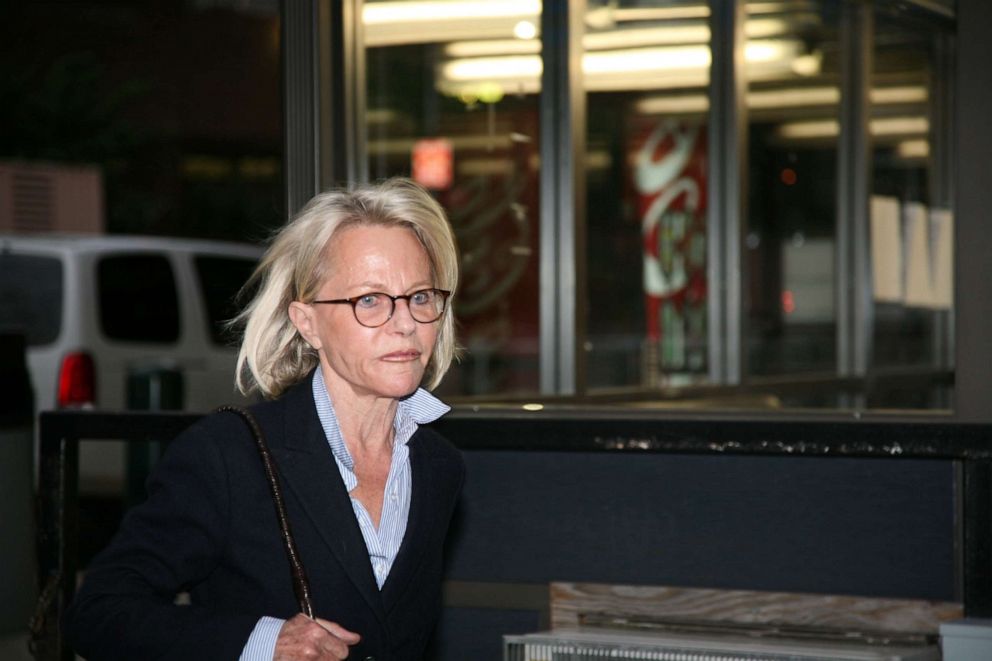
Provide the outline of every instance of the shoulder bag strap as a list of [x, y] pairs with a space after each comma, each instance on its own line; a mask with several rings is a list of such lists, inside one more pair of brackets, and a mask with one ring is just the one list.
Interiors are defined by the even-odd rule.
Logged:
[[294, 590], [301, 612], [310, 618], [314, 618], [309, 584], [304, 567], [298, 553], [287, 515], [277, 473], [261, 429], [251, 412], [241, 406], [227, 405], [217, 408], [217, 412], [232, 412], [242, 417], [247, 424], [254, 438], [269, 485], [279, 524], [286, 554], [290, 565]]

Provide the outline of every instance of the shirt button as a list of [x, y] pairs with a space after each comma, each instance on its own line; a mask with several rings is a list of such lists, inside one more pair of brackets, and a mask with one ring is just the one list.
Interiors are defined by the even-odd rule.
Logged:
[[395, 492], [390, 495], [390, 500], [394, 502], [395, 502], [398, 500], [398, 496]]

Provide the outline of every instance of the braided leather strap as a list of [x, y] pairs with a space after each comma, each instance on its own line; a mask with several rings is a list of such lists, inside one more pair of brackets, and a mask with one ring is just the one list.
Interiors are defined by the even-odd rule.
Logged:
[[254, 438], [269, 485], [285, 549], [290, 566], [293, 582], [294, 593], [302, 613], [313, 620], [314, 616], [309, 585], [305, 570], [299, 556], [286, 512], [283, 498], [277, 474], [260, 426], [249, 410], [238, 406], [227, 405], [217, 408], [217, 412], [232, 412], [242, 417], [247, 424]]

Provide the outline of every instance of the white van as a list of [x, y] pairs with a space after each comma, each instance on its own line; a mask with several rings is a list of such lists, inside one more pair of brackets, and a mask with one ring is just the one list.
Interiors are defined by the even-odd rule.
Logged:
[[[235, 313], [233, 298], [257, 264], [263, 249], [253, 245], [214, 241], [127, 236], [0, 235], [0, 329], [25, 333], [27, 340], [27, 361], [38, 411], [66, 407], [92, 407], [107, 411], [131, 408], [171, 408], [205, 412], [223, 403], [242, 401], [233, 388], [236, 350], [222, 323]], [[119, 483], [124, 453], [94, 452], [96, 444], [84, 444], [81, 449], [81, 490], [102, 490], [99, 482]]]

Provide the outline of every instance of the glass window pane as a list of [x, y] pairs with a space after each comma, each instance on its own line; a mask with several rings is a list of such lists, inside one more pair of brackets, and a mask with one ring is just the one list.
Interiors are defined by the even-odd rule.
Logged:
[[170, 343], [179, 341], [180, 319], [177, 289], [172, 267], [167, 258], [159, 255], [145, 254], [135, 254], [101, 258], [97, 266], [98, 305], [101, 328], [106, 338], [131, 342]]
[[364, 128], [368, 137], [368, 167], [371, 180], [400, 175], [409, 176], [430, 188], [449, 214], [461, 250], [461, 283], [453, 305], [459, 322], [459, 339], [467, 351], [460, 364], [455, 364], [437, 392], [452, 395], [481, 395], [538, 391], [539, 276], [539, 94], [541, 67], [540, 2], [492, 2], [452, 3], [428, 12], [419, 1], [381, 2], [371, 0], [364, 3], [367, 109]]
[[587, 348], [588, 385], [590, 389], [688, 384], [706, 378], [706, 179], [709, 59], [709, 9], [705, 3], [669, 1], [650, 2], [591, 0], [586, 4], [583, 67], [583, 79], [587, 97], [586, 211], [588, 267]]
[[61, 329], [63, 302], [63, 264], [56, 258], [12, 254], [7, 250], [0, 250], [0, 331], [23, 333], [29, 346], [48, 344], [56, 340]]
[[[815, 373], [834, 374], [836, 367], [835, 255], [837, 187], [838, 114], [841, 102], [838, 35], [840, 2], [769, 3], [749, 2], [746, 30], [748, 37], [746, 59], [748, 130], [747, 189], [747, 215], [742, 252], [745, 288], [745, 373], [748, 378]], [[832, 399], [805, 392], [802, 398], [779, 395], [783, 405], [832, 405]]]
[[953, 220], [948, 168], [950, 143], [948, 88], [953, 77], [948, 56], [954, 24], [906, 7], [904, 3], [878, 1], [875, 5], [873, 66], [870, 125], [872, 141], [872, 225], [874, 292], [874, 325], [871, 368], [880, 374], [895, 369], [919, 374], [943, 372], [949, 376], [922, 387], [878, 387], [869, 393], [869, 404], [878, 407], [927, 408], [946, 407], [951, 368], [952, 262]]
[[[222, 346], [236, 346], [238, 338], [236, 333], [227, 327], [227, 323], [241, 310], [237, 303], [237, 295], [248, 280], [257, 264], [254, 260], [247, 259], [196, 255], [194, 259], [194, 266], [206, 309], [211, 340], [216, 344]], [[251, 300], [251, 295], [246, 295], [242, 301]]]

